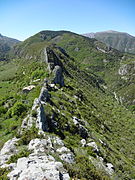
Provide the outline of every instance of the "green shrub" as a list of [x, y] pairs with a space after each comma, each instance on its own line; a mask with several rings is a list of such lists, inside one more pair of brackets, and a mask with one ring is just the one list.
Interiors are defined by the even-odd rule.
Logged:
[[33, 139], [37, 138], [41, 135], [38, 135], [38, 130], [37, 127], [36, 129], [34, 125], [32, 128], [31, 126], [31, 129], [24, 131], [19, 141], [18, 140], [18, 145], [25, 145], [29, 144], [29, 142]]
[[8, 179], [7, 174], [11, 171], [7, 168], [0, 168], [0, 179], [3, 180], [8, 180], [9, 178]]
[[36, 117], [35, 118], [37, 117], [37, 111], [36, 110], [32, 110], [32, 117]]
[[130, 109], [131, 111], [135, 112], [135, 105], [130, 105], [129, 107], [129, 111]]
[[81, 139], [79, 135], [75, 134], [76, 135], [72, 135], [68, 132], [66, 130], [64, 133], [65, 137], [64, 142], [67, 148], [72, 149], [76, 147], [78, 147], [79, 143], [80, 143], [80, 139]]
[[71, 177], [79, 179], [88, 180], [86, 179], [93, 180], [109, 180], [109, 177], [103, 173], [96, 170], [96, 169], [92, 164], [89, 159], [89, 158], [83, 155], [79, 155], [81, 156], [77, 156], [75, 160], [76, 160], [76, 163], [73, 165], [65, 164], [65, 167], [68, 171]]
[[42, 70], [36, 69], [38, 70], [35, 70], [32, 74], [32, 79], [37, 79], [42, 77], [43, 75], [44, 77], [45, 72]]
[[17, 116], [19, 116], [27, 110], [27, 109], [26, 105], [20, 102], [16, 102], [12, 108], [11, 109], [11, 115], [12, 117], [16, 115]]
[[6, 114], [7, 109], [2, 106], [0, 108], [0, 115], [4, 114], [5, 112]]
[[7, 163], [8, 164], [12, 163], [16, 163], [19, 158], [24, 157], [28, 157], [29, 156], [31, 152], [27, 149], [25, 149], [27, 148], [23, 149], [17, 154], [11, 156]]

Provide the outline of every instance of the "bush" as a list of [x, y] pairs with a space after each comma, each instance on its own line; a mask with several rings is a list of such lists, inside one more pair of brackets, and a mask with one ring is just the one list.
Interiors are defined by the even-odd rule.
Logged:
[[40, 78], [44, 76], [45, 72], [42, 70], [36, 69], [38, 70], [35, 70], [32, 74], [32, 79], [36, 79]]
[[27, 106], [24, 104], [20, 102], [16, 102], [13, 107], [9, 110], [8, 115], [12, 117], [14, 116], [18, 116], [18, 117], [27, 110]]
[[129, 111], [130, 109], [131, 111], [135, 112], [135, 105], [130, 105], [129, 107]]
[[18, 145], [28, 145], [31, 140], [39, 137], [41, 135], [38, 135], [38, 130], [37, 127], [36, 129], [34, 125], [32, 128], [31, 126], [31, 129], [24, 131], [19, 141], [18, 140]]
[[35, 118], [37, 117], [37, 113], [36, 110], [32, 110], [32, 117], [36, 117]]
[[2, 106], [0, 108], [0, 115], [5, 114], [7, 110], [7, 109]]
[[11, 156], [7, 163], [8, 164], [12, 163], [16, 163], [19, 158], [24, 157], [28, 157], [29, 156], [31, 152], [27, 149], [24, 149], [22, 150], [17, 154]]
[[7, 168], [0, 168], [0, 179], [3, 180], [8, 180], [7, 174], [11, 171]]
[[93, 180], [109, 180], [109, 177], [103, 173], [96, 170], [96, 169], [92, 164], [89, 159], [89, 158], [83, 155], [81, 155], [76, 157], [76, 164], [73, 165], [65, 164], [65, 167], [68, 171], [71, 177], [79, 179], [88, 180], [86, 179]]

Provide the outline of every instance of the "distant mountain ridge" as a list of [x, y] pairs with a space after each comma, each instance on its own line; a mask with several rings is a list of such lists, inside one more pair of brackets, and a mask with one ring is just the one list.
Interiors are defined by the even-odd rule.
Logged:
[[118, 32], [113, 30], [110, 30], [106, 31], [93, 33], [92, 31], [92, 33], [88, 33], [84, 34], [83, 35], [90, 38], [94, 38], [102, 42], [107, 44], [107, 45], [112, 47], [120, 51], [125, 52], [131, 53], [135, 54], [135, 37], [125, 32]]
[[13, 46], [20, 42], [20, 41], [15, 39], [4, 36], [1, 34], [0, 35], [0, 60], [6, 60], [9, 52]]

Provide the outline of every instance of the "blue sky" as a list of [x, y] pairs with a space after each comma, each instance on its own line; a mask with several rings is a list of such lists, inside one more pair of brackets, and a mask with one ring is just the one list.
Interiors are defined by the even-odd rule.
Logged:
[[23, 40], [36, 33], [42, 30], [67, 30], [79, 33], [95, 32], [109, 30], [114, 30], [123, 32], [127, 32], [135, 36], [135, 0], [0, 0], [0, 33], [7, 36], [21, 40]]

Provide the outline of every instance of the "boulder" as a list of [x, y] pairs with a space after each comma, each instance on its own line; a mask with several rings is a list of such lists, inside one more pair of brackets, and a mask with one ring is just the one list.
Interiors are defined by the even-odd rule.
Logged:
[[107, 163], [106, 166], [107, 167], [106, 170], [108, 173], [108, 174], [112, 175], [114, 172], [114, 167], [111, 163]]
[[83, 138], [80, 142], [83, 148], [86, 144], [86, 140], [84, 139]]
[[34, 88], [36, 87], [33, 85], [29, 85], [31, 86], [24, 87], [22, 91], [24, 92], [22, 93], [28, 93], [29, 92]]
[[38, 79], [31, 81], [35, 83], [36, 82], [38, 82], [42, 79]]
[[87, 143], [86, 146], [92, 147], [95, 152], [99, 152], [99, 150], [97, 144], [93, 141], [94, 142]]

